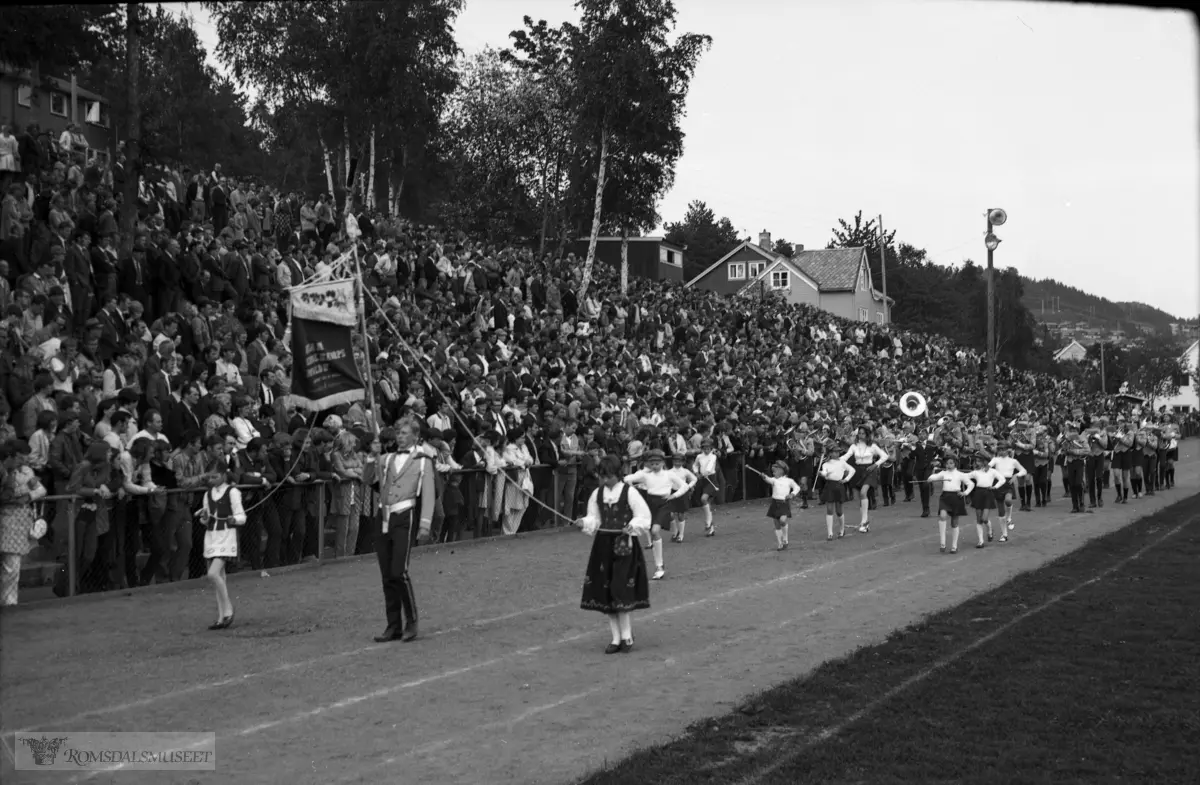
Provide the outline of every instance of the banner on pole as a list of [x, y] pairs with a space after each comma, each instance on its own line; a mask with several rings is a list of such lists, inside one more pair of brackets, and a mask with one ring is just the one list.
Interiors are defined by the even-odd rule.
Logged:
[[318, 411], [342, 404], [363, 400], [365, 396], [364, 384], [354, 354], [351, 331], [358, 319], [352, 280], [329, 282], [294, 288], [291, 294], [291, 345], [294, 358], [290, 402], [301, 408]]

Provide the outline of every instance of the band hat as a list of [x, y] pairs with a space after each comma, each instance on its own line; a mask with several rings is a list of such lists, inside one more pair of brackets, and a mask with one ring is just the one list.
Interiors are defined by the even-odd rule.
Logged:
[[778, 460], [771, 464], [771, 469], [778, 468], [786, 474], [788, 470], [788, 466], [783, 460]]
[[659, 449], [651, 449], [644, 454], [644, 458], [645, 462], [661, 461], [665, 461], [665, 455], [663, 451]]

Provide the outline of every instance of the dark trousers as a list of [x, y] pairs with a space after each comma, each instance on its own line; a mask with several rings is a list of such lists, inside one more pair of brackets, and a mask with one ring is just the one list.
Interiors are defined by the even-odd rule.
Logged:
[[381, 574], [387, 621], [388, 634], [397, 634], [404, 629], [404, 622], [415, 623], [419, 619], [414, 592], [408, 572], [409, 560], [414, 537], [413, 510], [390, 514], [388, 521], [388, 532], [380, 534], [376, 541], [376, 550]]
[[895, 466], [886, 466], [880, 468], [880, 487], [883, 499], [883, 505], [896, 504], [895, 487]]
[[1065, 479], [1067, 483], [1072, 500], [1074, 509], [1084, 509], [1085, 459], [1072, 459], [1066, 464]]
[[930, 513], [931, 487], [927, 479], [922, 478], [917, 481], [920, 499], [922, 507], [922, 513]]
[[1085, 471], [1086, 475], [1086, 484], [1088, 491], [1088, 497], [1090, 506], [1095, 506], [1097, 502], [1098, 497], [1102, 497], [1103, 465], [1103, 457], [1098, 455], [1092, 455], [1087, 458]]
[[1158, 477], [1158, 459], [1156, 454], [1149, 454], [1145, 456], [1144, 470], [1145, 488], [1147, 493], [1152, 493], [1159, 488]]
[[299, 563], [302, 557], [305, 543], [307, 513], [303, 506], [290, 508], [285, 506], [280, 509], [280, 558], [282, 564], [287, 565]]

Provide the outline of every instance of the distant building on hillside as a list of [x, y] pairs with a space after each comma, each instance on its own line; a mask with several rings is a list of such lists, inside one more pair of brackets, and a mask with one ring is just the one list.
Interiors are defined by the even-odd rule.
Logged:
[[1175, 396], [1155, 403], [1159, 406], [1165, 405], [1168, 411], [1181, 412], [1189, 412], [1200, 411], [1200, 396], [1197, 392], [1195, 383], [1200, 371], [1200, 340], [1195, 340], [1183, 354], [1183, 359], [1187, 372], [1179, 381], [1179, 391]]
[[66, 79], [54, 77], [34, 78], [26, 71], [21, 71], [0, 61], [0, 122], [24, 129], [35, 122], [56, 141], [69, 123], [76, 123], [88, 144], [86, 158], [89, 163], [98, 157], [103, 165], [109, 161], [113, 139], [110, 126], [109, 103], [107, 99]]
[[[669, 243], [662, 237], [628, 237], [629, 275], [633, 277], [683, 282], [684, 257], [685, 249]], [[620, 270], [622, 238], [618, 237], [597, 237], [596, 259]], [[575, 240], [570, 249], [579, 258], [586, 258], [590, 238]]]
[[890, 306], [895, 299], [885, 298], [874, 286], [865, 248], [826, 249], [806, 251], [803, 245], [796, 245], [792, 258], [773, 251], [770, 233], [763, 231], [757, 243], [743, 242], [687, 283], [687, 287], [697, 287], [727, 295], [750, 297], [764, 296], [769, 292], [781, 294], [790, 303], [811, 305], [845, 319], [890, 324]]
[[1085, 359], [1087, 355], [1087, 348], [1075, 339], [1069, 344], [1057, 352], [1053, 358], [1055, 362], [1076, 362]]

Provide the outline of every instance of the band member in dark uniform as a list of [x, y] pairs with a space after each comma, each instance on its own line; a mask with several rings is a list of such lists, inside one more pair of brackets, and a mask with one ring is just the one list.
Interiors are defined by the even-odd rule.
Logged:
[[[408, 642], [417, 637], [418, 612], [412, 585], [408, 572], [410, 552], [414, 543], [429, 541], [435, 501], [434, 466], [428, 454], [417, 446], [420, 429], [415, 422], [404, 420], [396, 425], [397, 451], [380, 457], [382, 524], [376, 547], [381, 573], [388, 627], [375, 640], [380, 643], [398, 639]], [[418, 521], [418, 530], [414, 538], [413, 521]]]
[[933, 472], [933, 464], [938, 455], [938, 450], [929, 437], [925, 437], [913, 450], [913, 481], [918, 484], [918, 491], [922, 506], [921, 518], [930, 517], [931, 487], [927, 479]]

